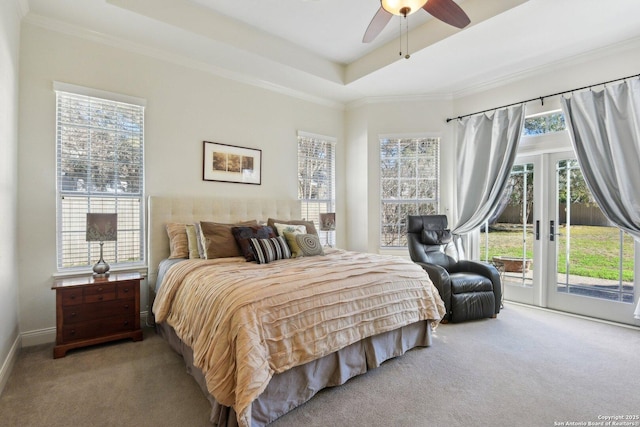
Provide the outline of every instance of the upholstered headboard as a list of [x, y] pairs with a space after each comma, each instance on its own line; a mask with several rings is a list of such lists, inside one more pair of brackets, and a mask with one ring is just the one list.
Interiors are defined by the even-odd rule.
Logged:
[[294, 219], [300, 219], [301, 209], [299, 200], [249, 199], [215, 198], [169, 197], [149, 196], [147, 210], [148, 220], [147, 251], [149, 283], [154, 285], [157, 275], [159, 262], [168, 257], [170, 252], [166, 224], [171, 222], [188, 223], [199, 221], [210, 221], [224, 223], [232, 223], [253, 219], [266, 222], [268, 218], [287, 220]]

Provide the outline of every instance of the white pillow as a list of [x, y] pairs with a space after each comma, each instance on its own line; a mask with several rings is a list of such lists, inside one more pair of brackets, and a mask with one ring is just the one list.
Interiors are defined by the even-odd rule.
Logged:
[[305, 225], [297, 225], [277, 223], [274, 223], [278, 236], [284, 236], [285, 231], [286, 232], [294, 234], [307, 234], [307, 229]]

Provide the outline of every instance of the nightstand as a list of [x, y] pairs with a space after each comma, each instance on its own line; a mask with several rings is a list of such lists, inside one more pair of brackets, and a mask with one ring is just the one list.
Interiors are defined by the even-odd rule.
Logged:
[[140, 325], [140, 283], [142, 276], [138, 273], [113, 273], [104, 278], [95, 278], [91, 276], [66, 278], [55, 280], [51, 288], [56, 291], [56, 345], [53, 351], [54, 358], [64, 357], [68, 350], [111, 341], [130, 338], [135, 342], [144, 339]]

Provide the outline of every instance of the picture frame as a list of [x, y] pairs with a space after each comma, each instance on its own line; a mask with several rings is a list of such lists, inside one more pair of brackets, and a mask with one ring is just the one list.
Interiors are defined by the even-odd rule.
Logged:
[[262, 150], [231, 145], [207, 141], [203, 141], [203, 180], [208, 181], [261, 185], [261, 174]]

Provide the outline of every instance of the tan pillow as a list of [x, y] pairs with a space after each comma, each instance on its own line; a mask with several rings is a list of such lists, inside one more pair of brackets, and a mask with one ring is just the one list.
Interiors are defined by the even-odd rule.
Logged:
[[269, 218], [266, 224], [276, 230], [275, 223], [293, 225], [304, 225], [307, 230], [307, 234], [313, 234], [317, 235], [318, 234], [314, 224], [312, 221], [298, 220], [281, 220], [277, 219]]
[[230, 257], [243, 256], [230, 229], [235, 226], [258, 226], [257, 220], [252, 220], [234, 224], [226, 224], [210, 222], [200, 222], [201, 237], [200, 236], [204, 254], [206, 259], [225, 258]]
[[296, 241], [296, 233], [293, 233], [285, 231], [283, 234], [290, 249], [292, 258], [295, 258], [304, 256], [304, 254], [302, 250], [299, 246]]
[[169, 239], [170, 247], [170, 254], [169, 258], [189, 258], [189, 252], [186, 228], [184, 223], [167, 223], [166, 228]]

